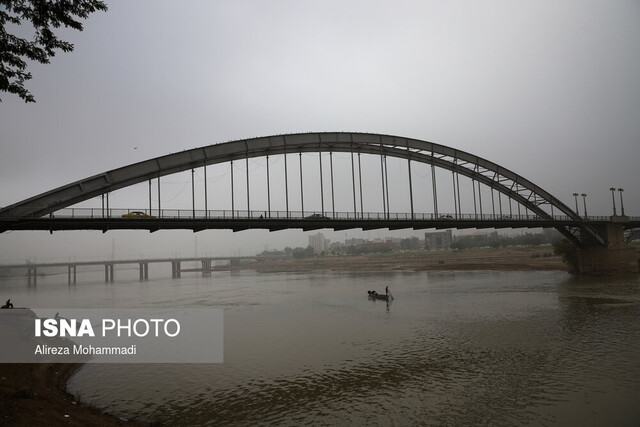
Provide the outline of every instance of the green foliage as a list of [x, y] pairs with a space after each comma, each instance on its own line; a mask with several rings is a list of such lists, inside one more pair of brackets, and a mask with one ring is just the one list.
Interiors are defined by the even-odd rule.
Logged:
[[[285, 255], [285, 251], [271, 250], [272, 251], [265, 250], [258, 254], [260, 256], [283, 256]], [[290, 249], [292, 248], [287, 248]]]
[[275, 250], [269, 251], [264, 251], [257, 255], [262, 256], [292, 256], [297, 259], [313, 257], [315, 256], [314, 249], [310, 246], [305, 248], [299, 247], [293, 248], [289, 247], [285, 247], [282, 251]]
[[568, 265], [572, 272], [577, 272], [579, 269], [579, 264], [578, 249], [576, 245], [566, 239], [561, 240], [557, 241], [553, 244], [554, 254], [558, 255], [562, 257], [563, 262]]
[[451, 249], [460, 250], [471, 248], [486, 247], [491, 247], [496, 248], [501, 247], [518, 245], [525, 246], [533, 246], [552, 243], [560, 239], [560, 234], [555, 230], [545, 230], [541, 233], [526, 233], [522, 235], [514, 236], [509, 236], [499, 235], [497, 231], [489, 234], [462, 236], [457, 236], [451, 245]]
[[401, 239], [400, 244], [400, 248], [404, 250], [417, 250], [421, 249], [421, 244], [420, 239], [414, 236], [414, 237], [409, 238]]
[[293, 257], [297, 259], [314, 257], [315, 256], [313, 248], [310, 246], [305, 247], [307, 248], [297, 248], [293, 249]]
[[[16, 94], [26, 102], [35, 102], [33, 95], [24, 87], [24, 83], [32, 78], [31, 73], [26, 72], [27, 64], [25, 59], [36, 61], [43, 64], [49, 63], [50, 58], [54, 57], [57, 49], [67, 52], [72, 51], [74, 47], [71, 43], [60, 40], [54, 33], [52, 28], [58, 28], [62, 26], [82, 31], [83, 27], [77, 18], [85, 19], [96, 10], [106, 11], [108, 6], [101, 0], [60, 0], [54, 1], [32, 0], [0, 0], [0, 91]], [[35, 32], [35, 36], [32, 42], [7, 32], [7, 24], [18, 26], [28, 21]]]

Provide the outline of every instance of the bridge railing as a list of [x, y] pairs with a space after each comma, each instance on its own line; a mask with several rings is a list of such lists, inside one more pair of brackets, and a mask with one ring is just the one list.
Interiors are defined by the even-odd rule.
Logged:
[[[557, 215], [550, 219], [531, 214], [522, 215], [490, 213], [477, 214], [443, 213], [436, 214], [432, 213], [374, 212], [358, 212], [308, 211], [273, 211], [221, 210], [163, 209], [159, 211], [155, 209], [124, 209], [112, 208], [108, 209], [96, 208], [66, 208], [47, 215], [51, 218], [99, 219], [103, 218], [116, 219], [135, 219], [139, 220], [160, 218], [165, 219], [194, 219], [198, 220], [207, 219], [223, 220], [242, 219], [297, 219], [320, 220], [405, 220], [482, 221], [561, 221], [566, 222], [572, 220], [568, 217], [563, 215]], [[588, 216], [587, 221], [608, 221], [612, 217], [604, 216]], [[11, 217], [24, 218], [19, 212], [11, 212]], [[628, 219], [638, 221], [640, 218], [634, 217]]]

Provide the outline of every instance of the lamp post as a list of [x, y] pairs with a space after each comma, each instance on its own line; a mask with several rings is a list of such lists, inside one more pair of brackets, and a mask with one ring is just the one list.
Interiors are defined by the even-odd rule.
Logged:
[[618, 190], [620, 194], [621, 213], [622, 217], [623, 216], [625, 215], [624, 210], [623, 200], [622, 196], [623, 190], [622, 188], [618, 188]]
[[573, 193], [574, 199], [575, 199], [575, 203], [576, 215], [577, 213], [579, 217], [578, 203], [577, 196], [578, 198], [578, 193]]
[[614, 216], [618, 215], [616, 214], [615, 197], [615, 188], [613, 187], [611, 187], [610, 190], [612, 192], [613, 210], [613, 216]]
[[582, 193], [581, 196], [583, 197], [584, 211], [584, 216], [586, 220], [587, 218], [587, 213], [586, 200], [586, 196], [588, 196], [584, 193]]

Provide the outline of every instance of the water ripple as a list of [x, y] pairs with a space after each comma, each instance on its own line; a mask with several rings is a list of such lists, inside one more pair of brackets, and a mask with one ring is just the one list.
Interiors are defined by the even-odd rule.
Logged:
[[[175, 425], [482, 425], [633, 424], [640, 419], [640, 358], [640, 288], [638, 281], [610, 283], [568, 280], [558, 273], [466, 273], [439, 276], [432, 274], [385, 276], [398, 298], [388, 310], [381, 304], [373, 304], [361, 297], [362, 276], [300, 275], [279, 281], [274, 274], [267, 281], [249, 286], [244, 281], [259, 280], [261, 276], [237, 276], [242, 284], [235, 293], [231, 285], [226, 290], [223, 304], [232, 307], [225, 318], [225, 363], [221, 365], [184, 365], [86, 366], [72, 380], [78, 390], [97, 405], [125, 415], [136, 414], [141, 419]], [[220, 297], [194, 291], [184, 304], [208, 305]]]

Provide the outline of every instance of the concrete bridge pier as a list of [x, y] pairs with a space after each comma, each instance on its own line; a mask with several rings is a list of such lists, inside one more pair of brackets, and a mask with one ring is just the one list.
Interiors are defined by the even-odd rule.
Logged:
[[594, 227], [599, 235], [603, 237], [605, 241], [605, 246], [601, 245], [592, 238], [584, 237], [578, 250], [579, 260], [579, 272], [588, 274], [631, 273], [639, 273], [639, 265], [637, 249], [627, 244], [624, 239], [624, 224], [628, 219], [627, 217], [617, 216], [612, 216], [610, 222], [600, 225]]
[[148, 281], [149, 278], [148, 273], [148, 262], [140, 262], [139, 265], [139, 279], [141, 282], [144, 281]]
[[114, 281], [114, 264], [110, 263], [106, 264], [105, 265], [105, 283], [113, 283]]
[[[73, 284], [76, 284], [77, 280], [77, 266], [73, 265], [68, 265], [68, 283], [69, 285], [72, 284], [72, 276], [73, 278]], [[73, 272], [73, 277], [72, 274], [72, 270]]]
[[181, 276], [181, 262], [179, 261], [173, 261], [171, 262], [172, 266], [172, 278], [180, 278]]
[[212, 261], [210, 260], [203, 260], [201, 261], [202, 265], [202, 277], [211, 277], [211, 269]]

